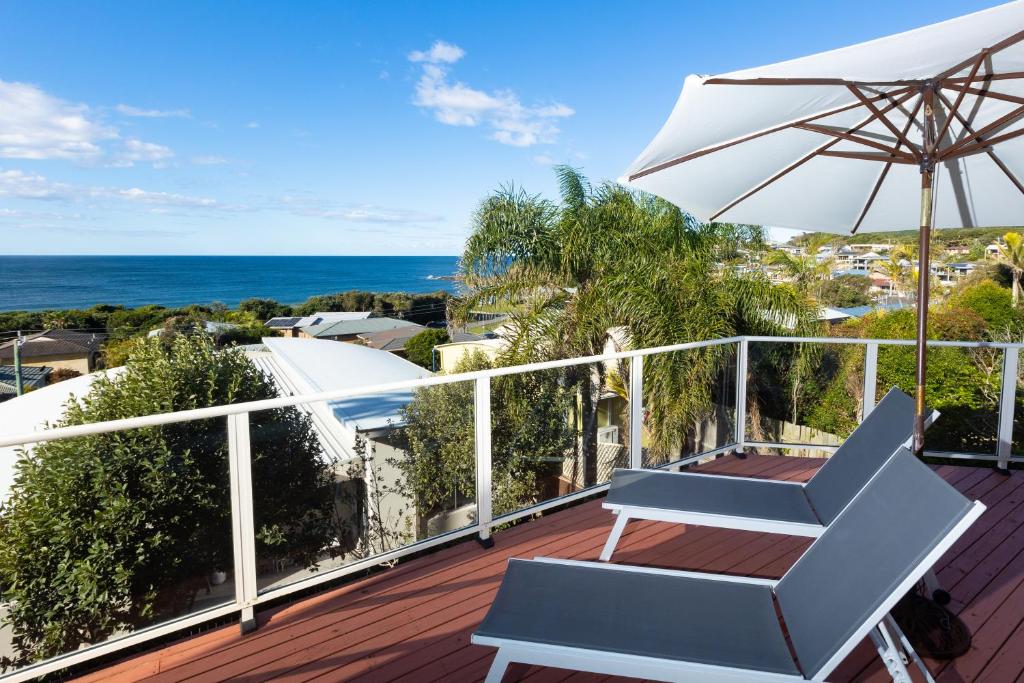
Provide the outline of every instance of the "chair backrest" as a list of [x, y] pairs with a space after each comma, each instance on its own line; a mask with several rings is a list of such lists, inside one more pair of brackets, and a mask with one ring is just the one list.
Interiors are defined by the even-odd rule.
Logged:
[[806, 493], [822, 523], [826, 525], [830, 524], [879, 469], [912, 435], [915, 406], [913, 399], [898, 389], [892, 388], [811, 479], [806, 486]]
[[842, 659], [914, 584], [984, 509], [980, 503], [973, 504], [903, 447], [881, 469], [832, 525], [819, 537], [776, 586], [776, 597], [801, 668], [808, 678], [829, 673]]

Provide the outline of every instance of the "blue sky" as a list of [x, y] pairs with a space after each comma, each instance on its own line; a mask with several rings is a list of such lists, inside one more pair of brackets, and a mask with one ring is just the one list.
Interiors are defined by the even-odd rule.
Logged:
[[551, 163], [573, 163], [595, 180], [616, 178], [665, 121], [687, 73], [716, 73], [796, 57], [931, 23], [990, 6], [991, 2], [936, 0], [797, 2], [432, 2], [428, 3], [94, 2], [7, 2], [0, 5], [0, 238], [8, 254], [458, 254], [475, 207], [494, 188], [514, 181], [533, 193], [555, 194]]

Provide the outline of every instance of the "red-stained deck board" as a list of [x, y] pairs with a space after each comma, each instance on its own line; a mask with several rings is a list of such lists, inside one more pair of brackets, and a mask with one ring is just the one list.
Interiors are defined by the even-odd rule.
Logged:
[[[433, 552], [370, 577], [261, 614], [257, 632], [240, 637], [237, 626], [229, 626], [156, 649], [81, 677], [83, 681], [318, 681], [359, 681], [367, 683], [481, 682], [494, 655], [491, 649], [470, 645], [470, 635], [487, 611], [510, 557], [550, 556], [595, 561], [611, 526], [612, 517], [596, 499], [496, 533], [494, 549], [484, 550], [471, 541]], [[989, 469], [943, 466], [936, 471], [971, 498], [982, 499], [990, 509], [938, 564], [940, 580], [953, 595], [955, 607], [975, 633], [972, 649], [955, 663], [927, 662], [939, 681], [1024, 681], [1024, 472], [1005, 477]], [[615, 555], [615, 562], [770, 577], [780, 577], [808, 546], [809, 539], [634, 520], [626, 529]], [[822, 460], [751, 454], [745, 458], [724, 457], [700, 467], [703, 472], [803, 481], [811, 477]], [[869, 645], [861, 644], [829, 680], [844, 681], [880, 681], [888, 679]], [[625, 683], [634, 679], [602, 677], [543, 667], [521, 667], [505, 679], [544, 683]]]

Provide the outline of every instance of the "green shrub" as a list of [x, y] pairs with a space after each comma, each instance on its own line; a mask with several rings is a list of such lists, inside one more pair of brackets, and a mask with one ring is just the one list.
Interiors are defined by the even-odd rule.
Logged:
[[[214, 570], [231, 570], [233, 563], [225, 419], [219, 418], [48, 442], [18, 460], [11, 494], [0, 515], [0, 583], [16, 655], [3, 661], [5, 667], [54, 656], [187, 611]], [[206, 335], [180, 336], [167, 345], [158, 339], [133, 341], [123, 375], [97, 379], [88, 395], [70, 403], [58, 427], [275, 397], [273, 383], [239, 351], [217, 351]], [[332, 543], [332, 479], [308, 417], [292, 408], [253, 413], [250, 417], [257, 549], [260, 558], [284, 557], [309, 565]]]

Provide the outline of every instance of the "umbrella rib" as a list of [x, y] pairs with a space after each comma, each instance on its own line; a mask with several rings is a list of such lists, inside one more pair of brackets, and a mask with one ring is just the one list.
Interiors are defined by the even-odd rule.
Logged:
[[[972, 66], [967, 79], [959, 90], [957, 97], [950, 110], [943, 125], [935, 139], [936, 145], [940, 143], [952, 122], [954, 114], [958, 111], [965, 96], [970, 83], [974, 78], [983, 62], [989, 55], [988, 49], [984, 49], [979, 53]], [[928, 150], [932, 152], [935, 150]]]
[[833, 130], [825, 126], [821, 126], [814, 124], [801, 124], [794, 127], [801, 129], [816, 132], [870, 147], [889, 153], [895, 156], [902, 156], [913, 162], [913, 157], [905, 152], [899, 152], [898, 149], [901, 143], [898, 139], [895, 147], [891, 147], [882, 143], [859, 136], [855, 135], [850, 131]]
[[875, 105], [857, 86], [847, 85], [848, 89], [871, 111], [875, 114], [878, 119], [895, 135], [898, 141], [902, 141], [906, 145], [912, 156], [914, 161], [920, 161], [920, 156], [915, 146]]
[[957, 158], [972, 155], [986, 151], [995, 145], [1024, 135], [1024, 127], [1017, 130], [980, 141], [976, 144], [971, 146], [965, 150], [958, 150], [954, 153], [949, 155], [945, 155], [940, 159], [943, 161], [952, 158]]
[[842, 150], [828, 150], [818, 153], [821, 156], [844, 158], [874, 161], [912, 165], [918, 163], [901, 157], [894, 157], [890, 154], [880, 153], [872, 153]]
[[1008, 94], [980, 88], [969, 87], [965, 89], [966, 93], [975, 95], [980, 98], [988, 97], [993, 99], [1010, 102], [1018, 104], [1024, 104], [1024, 97], [1021, 97]]
[[[993, 55], [1024, 40], [1024, 31], [1019, 31], [982, 50], [982, 53]], [[971, 57], [964, 60], [941, 73], [937, 76], [935, 80], [944, 80], [971, 64], [975, 57]], [[965, 80], [963, 77], [959, 77], [951, 80]], [[973, 75], [965, 79], [970, 82]]]
[[[862, 102], [859, 101], [807, 117], [768, 128], [722, 143], [691, 152], [644, 169], [628, 176], [627, 180], [631, 182], [637, 179], [721, 150], [739, 144], [777, 132], [791, 128], [799, 124], [810, 122], [864, 106]], [[868, 98], [875, 101], [903, 95], [913, 90], [909, 88], [903, 88], [888, 93], [884, 93]]]
[[[971, 142], [977, 140], [979, 145], [987, 134], [996, 130], [1003, 128], [1023, 116], [1024, 116], [1024, 106], [1020, 106], [1015, 109], [978, 130], [971, 133], [952, 145], [944, 151], [939, 153], [938, 158], [940, 160], [973, 152], [962, 152]], [[984, 144], [991, 144], [991, 140], [990, 142]]]
[[[718, 217], [737, 205], [802, 165], [816, 156], [828, 151], [831, 147], [838, 143], [842, 137], [838, 137], [820, 146], [741, 195], [714, 213], [709, 218], [709, 222], [713, 222]], [[915, 95], [914, 91], [910, 91], [888, 105], [883, 111], [888, 111], [899, 106]], [[875, 114], [871, 114], [847, 132], [851, 134], [859, 130], [879, 117]], [[895, 150], [883, 147], [892, 154]], [[835, 132], [825, 128], [829, 135]]]
[[890, 81], [852, 81], [848, 79], [836, 78], [808, 77], [791, 78], [779, 77], [763, 77], [740, 79], [717, 77], [712, 77], [703, 82], [708, 85], [793, 86], [820, 85], [832, 85], [873, 87], [912, 86], [924, 85], [925, 81], [918, 79], [909, 79]]
[[[990, 158], [1020, 192], [1024, 195], [1024, 185], [1009, 169], [990, 147], [985, 150]], [[972, 128], [967, 120], [957, 112], [953, 111], [952, 113], [967, 132], [972, 132]], [[938, 96], [949, 108], [949, 103], [946, 97], [939, 91]]]
[[[863, 222], [892, 166], [891, 162], [885, 164], [877, 179], [867, 200], [860, 213], [856, 222], [851, 230], [851, 234], [855, 234]], [[904, 135], [907, 135], [916, 118], [916, 116], [923, 104], [924, 98], [920, 97], [911, 112], [909, 113], [907, 122], [903, 130]], [[901, 143], [897, 141], [897, 149]]]

